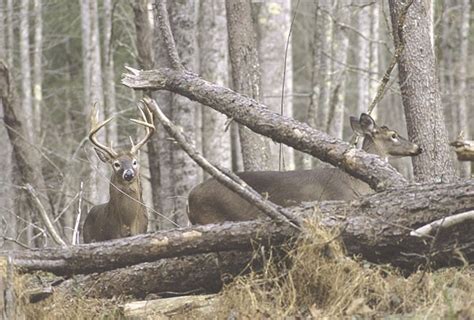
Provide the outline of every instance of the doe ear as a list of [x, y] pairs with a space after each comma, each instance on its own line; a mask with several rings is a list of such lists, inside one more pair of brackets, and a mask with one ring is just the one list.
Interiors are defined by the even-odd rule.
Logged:
[[358, 118], [353, 116], [350, 116], [350, 123], [351, 127], [355, 134], [360, 135], [358, 136], [363, 136], [364, 134], [364, 133], [362, 129]]
[[98, 148], [94, 147], [94, 149], [99, 158], [102, 162], [107, 163], [112, 160], [110, 155], [106, 152]]
[[362, 131], [369, 134], [375, 131], [377, 127], [377, 126], [374, 119], [369, 115], [365, 113], [362, 113], [360, 117], [359, 123]]

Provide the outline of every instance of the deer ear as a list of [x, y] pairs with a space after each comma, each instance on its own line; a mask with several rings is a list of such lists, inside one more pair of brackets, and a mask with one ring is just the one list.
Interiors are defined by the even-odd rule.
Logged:
[[102, 162], [106, 163], [112, 160], [109, 154], [98, 148], [93, 147], [95, 148], [94, 149], [99, 158]]
[[364, 133], [362, 129], [360, 124], [359, 119], [353, 116], [350, 116], [350, 123], [351, 127], [355, 134], [360, 135], [364, 135]]
[[373, 118], [369, 115], [365, 113], [362, 113], [360, 117], [359, 123], [362, 131], [365, 133], [370, 133], [374, 132], [377, 126]]

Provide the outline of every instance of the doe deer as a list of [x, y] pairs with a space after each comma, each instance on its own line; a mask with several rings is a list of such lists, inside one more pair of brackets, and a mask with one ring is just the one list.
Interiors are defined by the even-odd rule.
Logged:
[[[318, 168], [310, 170], [289, 171], [285, 172], [276, 171], [242, 172], [236, 174], [255, 190], [276, 204], [286, 207], [303, 202], [312, 201], [337, 200], [351, 200], [361, 195], [371, 193], [372, 189], [365, 183], [336, 168]], [[188, 217], [192, 224], [207, 224], [228, 221], [239, 221], [250, 220], [265, 216], [260, 210], [229, 189], [223, 186], [216, 179], [212, 178], [194, 187], [190, 194], [188, 200]], [[372, 117], [363, 113], [360, 118], [350, 117], [351, 127], [356, 134], [364, 137], [362, 149], [366, 152], [376, 154], [386, 159], [390, 156], [415, 156], [421, 153], [421, 148], [417, 145], [400, 136], [397, 132], [385, 126], [378, 127]]]
[[155, 130], [152, 113], [145, 104], [144, 110], [138, 106], [143, 120], [130, 119], [131, 121], [145, 127], [146, 134], [135, 146], [131, 140], [132, 145], [130, 150], [115, 151], [112, 147], [105, 146], [98, 141], [96, 137], [97, 132], [113, 119], [110, 118], [100, 123], [94, 106], [91, 118], [91, 128], [88, 139], [95, 145], [94, 149], [101, 161], [110, 165], [113, 171], [109, 189], [109, 202], [95, 206], [90, 210], [83, 226], [83, 238], [85, 243], [109, 240], [126, 237], [146, 232], [148, 221], [146, 210], [142, 198], [142, 189], [139, 174], [139, 150], [150, 138]]

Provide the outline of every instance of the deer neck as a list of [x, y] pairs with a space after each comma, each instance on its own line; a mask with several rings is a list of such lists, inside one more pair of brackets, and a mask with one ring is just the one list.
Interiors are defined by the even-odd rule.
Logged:
[[372, 137], [368, 136], [370, 135], [365, 135], [363, 142], [362, 149], [368, 153], [374, 154], [377, 155], [383, 159], [387, 162], [388, 160], [387, 154], [376, 144]]
[[110, 186], [110, 199], [107, 206], [109, 215], [113, 215], [119, 218], [122, 223], [129, 223], [135, 219], [136, 215], [140, 214], [143, 210], [140, 180], [138, 178], [132, 183], [124, 185], [112, 179]]

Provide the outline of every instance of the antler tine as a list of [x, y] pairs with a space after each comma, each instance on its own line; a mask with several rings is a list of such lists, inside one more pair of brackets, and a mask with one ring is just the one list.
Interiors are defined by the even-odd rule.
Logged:
[[111, 156], [116, 158], [117, 154], [113, 149], [112, 147], [108, 147], [105, 145], [99, 142], [96, 137], [96, 133], [113, 119], [113, 117], [111, 117], [99, 123], [98, 119], [99, 117], [99, 113], [97, 109], [97, 103], [94, 103], [93, 107], [92, 108], [90, 120], [91, 124], [91, 129], [88, 136], [90, 141], [97, 147], [103, 151], [109, 154]]
[[[156, 130], [153, 119], [153, 115], [147, 104], [142, 100], [137, 105], [141, 115], [142, 120], [134, 119], [129, 120], [137, 124], [145, 126], [146, 133], [145, 137], [141, 140], [135, 145], [132, 144], [131, 153], [136, 153], [151, 137]], [[143, 108], [140, 106], [143, 105]]]

